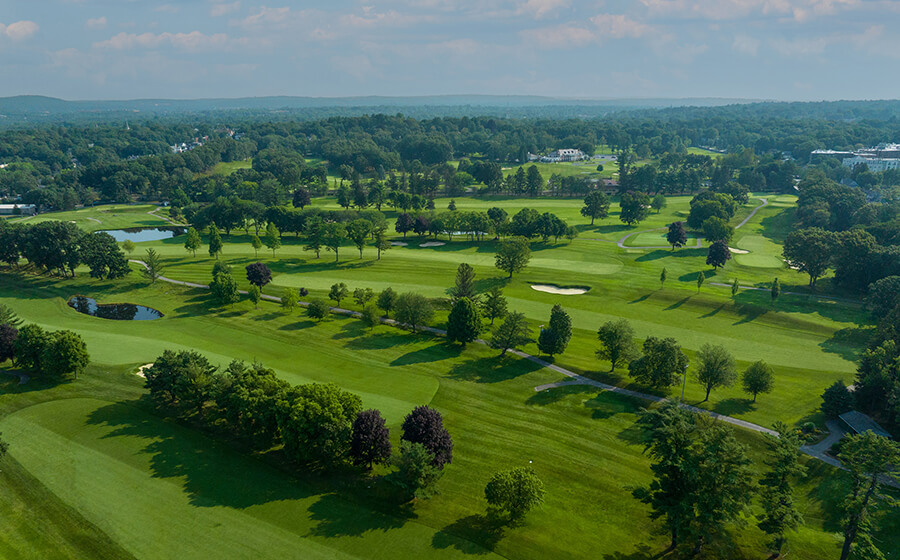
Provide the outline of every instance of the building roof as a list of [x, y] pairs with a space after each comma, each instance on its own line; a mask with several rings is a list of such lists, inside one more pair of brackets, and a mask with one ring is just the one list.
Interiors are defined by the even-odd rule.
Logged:
[[892, 436], [872, 419], [868, 416], [855, 410], [844, 413], [838, 417], [852, 430], [858, 434], [864, 433], [866, 431], [871, 431], [877, 435], [889, 438]]
[[16, 208], [25, 209], [32, 209], [36, 206], [32, 204], [0, 204], [0, 209], [12, 209]]

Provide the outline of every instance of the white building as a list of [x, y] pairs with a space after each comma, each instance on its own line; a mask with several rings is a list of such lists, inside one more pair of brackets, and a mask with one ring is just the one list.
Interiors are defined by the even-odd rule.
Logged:
[[860, 164], [865, 164], [870, 172], [882, 172], [891, 169], [900, 169], [900, 158], [870, 157], [863, 155], [856, 155], [842, 160], [842, 165], [851, 169]]
[[585, 155], [580, 149], [559, 149], [541, 158], [541, 162], [553, 163], [560, 162], [565, 162], [578, 161], [585, 159]]
[[24, 215], [28, 216], [35, 215], [37, 210], [34, 204], [0, 204], [0, 215]]

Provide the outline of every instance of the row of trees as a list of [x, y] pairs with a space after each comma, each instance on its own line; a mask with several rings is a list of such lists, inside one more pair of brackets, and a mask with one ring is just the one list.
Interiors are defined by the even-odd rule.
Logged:
[[78, 334], [70, 330], [48, 331], [35, 324], [26, 324], [7, 306], [0, 304], [0, 364], [10, 359], [15, 366], [24, 370], [31, 376], [54, 381], [61, 381], [75, 379], [83, 372], [90, 360], [86, 344]]

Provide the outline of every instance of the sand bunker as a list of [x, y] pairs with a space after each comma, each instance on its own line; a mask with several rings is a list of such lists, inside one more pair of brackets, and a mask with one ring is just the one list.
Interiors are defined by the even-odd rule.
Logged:
[[531, 285], [531, 288], [537, 291], [559, 295], [580, 295], [586, 293], [590, 288], [571, 287], [569, 288], [563, 288], [553, 285], [547, 285], [539, 284], [537, 285]]
[[729, 251], [732, 253], [737, 254], [747, 254], [750, 252], [748, 251], [729, 247]]
[[408, 246], [408, 243], [404, 242], [391, 242], [391, 246], [399, 246], [403, 247], [404, 246]]
[[144, 371], [154, 365], [153, 363], [149, 363], [139, 367], [136, 373], [136, 375], [137, 375], [143, 378], [146, 378]]
[[420, 248], [422, 248], [443, 246], [447, 243], [441, 242], [427, 242], [419, 245]]

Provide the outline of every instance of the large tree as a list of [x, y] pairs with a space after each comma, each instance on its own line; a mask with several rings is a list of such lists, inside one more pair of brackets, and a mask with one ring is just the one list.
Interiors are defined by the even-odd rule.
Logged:
[[453, 305], [448, 316], [447, 336], [448, 340], [461, 343], [462, 345], [475, 340], [481, 331], [482, 327], [482, 322], [478, 306], [472, 300], [467, 297], [463, 297], [456, 300]]
[[271, 249], [274, 257], [276, 250], [280, 248], [282, 244], [281, 238], [281, 234], [275, 224], [276, 223], [270, 221], [267, 225], [265, 234], [263, 241], [267, 248]]
[[749, 366], [742, 376], [742, 386], [744, 391], [753, 395], [753, 402], [756, 402], [758, 393], [770, 393], [774, 388], [774, 370], [764, 361], [760, 360]]
[[305, 241], [304, 250], [309, 251], [314, 251], [317, 259], [320, 257], [320, 252], [325, 243], [325, 228], [322, 220], [319, 216], [314, 216], [307, 221], [304, 229]]
[[824, 274], [831, 264], [834, 249], [837, 243], [837, 238], [834, 233], [820, 228], [809, 228], [790, 232], [785, 239], [783, 249], [783, 255], [788, 264], [800, 272], [806, 273], [810, 276], [809, 287], [814, 288], [817, 279]]
[[386, 317], [390, 316], [390, 313], [395, 307], [397, 295], [391, 287], [387, 287], [378, 295], [376, 303], [377, 307], [383, 310]]
[[684, 222], [679, 221], [668, 224], [667, 241], [672, 247], [674, 252], [674, 248], [679, 248], [685, 245], [687, 241], [687, 234], [684, 226]]
[[352, 434], [352, 424], [362, 409], [362, 402], [360, 397], [341, 388], [333, 383], [314, 383], [292, 387], [285, 392], [284, 398], [278, 402], [278, 424], [281, 431], [285, 453], [299, 463], [304, 464], [314, 463], [325, 466], [339, 464], [348, 458]]
[[565, 312], [561, 306], [557, 304], [551, 310], [550, 318], [548, 326], [542, 329], [538, 338], [538, 347], [540, 351], [552, 357], [554, 354], [561, 354], [565, 351], [572, 333], [572, 324], [570, 316]]
[[364, 246], [369, 236], [372, 232], [372, 227], [370, 221], [363, 219], [356, 219], [349, 223], [346, 228], [347, 236], [350, 240], [357, 248], [362, 259]]
[[346, 284], [342, 282], [331, 285], [328, 298], [335, 301], [339, 308], [341, 304], [341, 301], [349, 296], [350, 294], [349, 290]]
[[27, 324], [19, 328], [15, 341], [14, 346], [15, 361], [17, 366], [35, 373], [39, 373], [42, 369], [42, 363], [43, 351], [50, 338], [50, 334], [41, 327], [34, 324]]
[[415, 223], [414, 218], [408, 213], [405, 212], [398, 215], [395, 225], [395, 231], [398, 233], [402, 233], [405, 239], [407, 232], [412, 231]]
[[477, 301], [477, 294], [475, 288], [475, 272], [471, 265], [461, 262], [458, 266], [455, 279], [455, 286], [449, 289], [452, 300], [457, 300], [463, 298], [467, 298], [473, 301]]
[[495, 266], [499, 269], [509, 274], [508, 278], [512, 278], [513, 272], [519, 272], [525, 268], [530, 260], [531, 256], [531, 252], [528, 240], [523, 237], [514, 237], [499, 242], [495, 259]]
[[230, 273], [220, 272], [215, 275], [213, 280], [210, 284], [210, 290], [213, 297], [219, 305], [225, 305], [237, 303], [240, 299], [240, 295], [237, 284], [233, 277]]
[[395, 304], [395, 318], [399, 323], [411, 326], [414, 333], [418, 327], [426, 324], [430, 321], [434, 314], [433, 308], [427, 299], [423, 295], [415, 293], [408, 292], [397, 296]]
[[339, 262], [339, 249], [346, 244], [348, 238], [345, 226], [343, 224], [335, 222], [330, 222], [323, 225], [322, 230], [322, 243], [328, 250], [335, 252], [335, 262]]
[[220, 233], [215, 223], [211, 223], [209, 226], [209, 235], [208, 252], [210, 256], [218, 259], [219, 254], [223, 251], [223, 245]]
[[378, 410], [372, 409], [359, 412], [354, 420], [351, 431], [350, 451], [349, 451], [352, 462], [357, 465], [366, 465], [370, 470], [374, 464], [380, 464], [388, 462], [391, 456], [392, 447], [386, 422]]
[[492, 326], [495, 319], [504, 317], [507, 312], [507, 299], [503, 296], [502, 289], [498, 286], [493, 286], [485, 295], [481, 303], [481, 309], [484, 316], [490, 319]]
[[706, 260], [706, 264], [712, 266], [716, 269], [719, 267], [724, 267], [727, 261], [731, 259], [731, 252], [726, 242], [721, 240], [719, 240], [714, 242], [709, 246]]
[[153, 283], [162, 275], [164, 268], [158, 253], [154, 248], [148, 248], [143, 263], [142, 274]]
[[603, 219], [607, 217], [610, 205], [610, 201], [606, 194], [599, 190], [594, 190], [587, 194], [584, 199], [584, 205], [580, 211], [582, 216], [591, 218], [591, 225], [594, 225], [595, 218]]
[[124, 277], [131, 272], [127, 259], [115, 240], [110, 234], [101, 231], [88, 234], [83, 238], [81, 250], [82, 261], [90, 268], [90, 277], [102, 279], [106, 278], [111, 280]]
[[0, 324], [0, 364], [8, 360], [14, 360], [15, 356], [15, 346], [18, 333], [18, 329], [12, 325], [6, 324]]
[[272, 276], [271, 271], [268, 266], [263, 263], [258, 262], [245, 266], [247, 281], [256, 286], [261, 290], [272, 280]]
[[709, 218], [703, 223], [702, 227], [705, 239], [710, 243], [723, 240], [726, 244], [730, 242], [734, 234], [734, 229], [727, 221], [715, 216]]
[[485, 497], [491, 508], [506, 513], [511, 523], [519, 523], [527, 512], [543, 503], [545, 493], [542, 481], [531, 467], [518, 467], [512, 469], [495, 473], [485, 487]]
[[88, 353], [86, 344], [80, 335], [72, 331], [64, 330], [52, 332], [42, 350], [41, 361], [41, 369], [43, 374], [52, 378], [59, 379], [77, 378], [83, 371], [90, 361], [90, 357]]
[[617, 365], [630, 361], [638, 355], [637, 348], [634, 341], [634, 330], [626, 319], [606, 322], [598, 329], [598, 338], [602, 346], [597, 351], [597, 356], [601, 359], [611, 361], [611, 371], [614, 372]]
[[786, 533], [798, 528], [804, 519], [794, 503], [792, 480], [805, 475], [806, 469], [799, 461], [799, 456], [801, 443], [797, 430], [792, 429], [782, 422], [776, 422], [774, 426], [777, 436], [765, 434], [768, 451], [767, 464], [769, 469], [759, 482], [761, 488], [761, 503], [764, 512], [758, 524], [759, 528], [772, 537], [771, 546], [776, 556], [780, 555], [787, 540]]
[[731, 385], [736, 381], [738, 376], [734, 358], [725, 347], [719, 345], [703, 344], [698, 354], [699, 366], [696, 375], [697, 379], [705, 387], [706, 395], [704, 401], [708, 401], [711, 390], [718, 387], [726, 387]]
[[528, 323], [523, 313], [515, 312], [511, 312], [506, 317], [503, 323], [498, 326], [494, 331], [490, 343], [491, 347], [497, 349], [501, 349], [501, 357], [510, 349], [515, 349], [528, 343], [532, 342]]
[[434, 454], [429, 451], [424, 445], [407, 441], [401, 441], [401, 454], [392, 461], [397, 470], [388, 475], [387, 480], [402, 490], [408, 499], [416, 498], [425, 499], [431, 497], [434, 492], [434, 486], [443, 474], [443, 470], [435, 464]]
[[643, 342], [643, 354], [638, 358], [631, 361], [629, 365], [629, 374], [639, 382], [654, 388], [664, 388], [672, 385], [678, 381], [680, 376], [686, 371], [689, 361], [686, 355], [682, 352], [681, 348], [673, 338], [662, 339], [650, 336]]
[[402, 432], [401, 440], [421, 444], [433, 455], [433, 465], [440, 468], [452, 462], [452, 455], [453, 443], [449, 432], [444, 428], [442, 415], [436, 410], [427, 406], [418, 406], [406, 416], [401, 426]]
[[202, 241], [199, 232], [193, 227], [189, 227], [187, 231], [184, 244], [184, 248], [192, 253], [193, 256], [196, 257], [196, 252], [202, 245]]
[[620, 220], [626, 224], [632, 226], [647, 218], [649, 211], [650, 199], [646, 194], [632, 191], [627, 191], [620, 196]]

